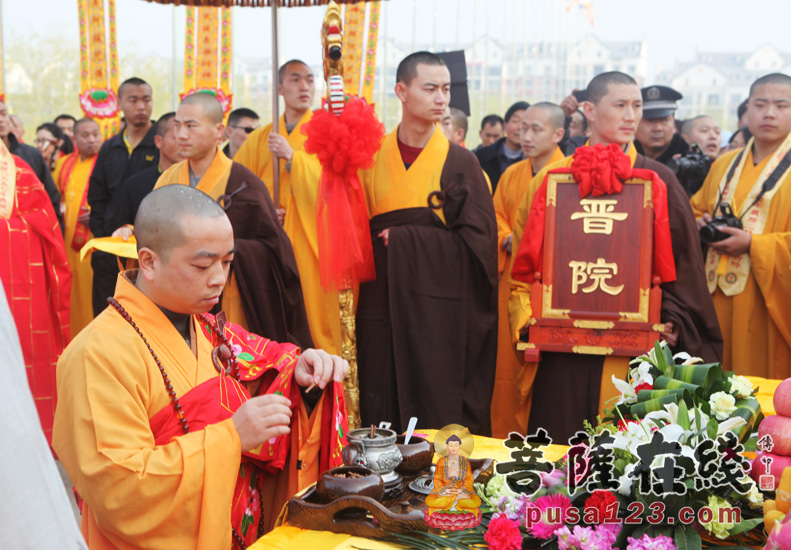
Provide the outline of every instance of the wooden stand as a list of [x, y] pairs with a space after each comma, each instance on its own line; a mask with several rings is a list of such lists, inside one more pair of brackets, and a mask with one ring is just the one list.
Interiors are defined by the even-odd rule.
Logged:
[[[355, 496], [345, 496], [328, 503], [321, 503], [313, 486], [304, 495], [290, 499], [287, 503], [283, 523], [305, 529], [328, 531], [370, 538], [385, 538], [391, 533], [404, 533], [429, 530], [424, 518], [425, 496], [411, 490], [407, 484], [419, 476], [404, 477], [404, 492], [399, 496], [379, 502], [369, 497]], [[469, 459], [475, 482], [485, 482], [493, 474], [493, 459]]]

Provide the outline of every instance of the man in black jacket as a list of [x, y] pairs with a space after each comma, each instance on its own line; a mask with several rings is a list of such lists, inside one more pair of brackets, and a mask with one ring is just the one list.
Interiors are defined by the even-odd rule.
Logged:
[[51, 201], [62, 230], [63, 226], [62, 214], [60, 207], [60, 195], [49, 170], [40, 151], [35, 147], [19, 142], [17, 138], [12, 131], [13, 127], [6, 105], [0, 100], [0, 137], [10, 152], [25, 161], [31, 168], [43, 185]]
[[505, 136], [489, 146], [478, 149], [474, 152], [482, 168], [491, 181], [492, 193], [495, 190], [500, 177], [508, 167], [523, 159], [523, 152], [521, 146], [521, 138], [520, 134], [522, 118], [529, 106], [527, 102], [521, 101], [512, 105], [505, 114]]
[[[89, 224], [93, 237], [108, 237], [122, 224], [123, 182], [134, 174], [158, 163], [159, 152], [155, 145], [156, 127], [151, 120], [152, 104], [152, 89], [146, 82], [138, 78], [132, 78], [123, 82], [119, 88], [118, 94], [120, 105], [126, 124], [125, 128], [102, 145], [90, 181], [88, 193], [88, 202], [91, 209]], [[113, 296], [118, 272], [117, 257], [101, 252], [94, 252], [91, 259], [93, 271], [93, 305], [94, 315], [98, 315], [107, 305], [107, 296]]]
[[676, 124], [674, 116], [677, 106], [677, 101], [683, 98], [682, 94], [671, 88], [664, 86], [652, 86], [641, 89], [643, 101], [643, 117], [639, 124], [635, 137], [635, 147], [638, 153], [665, 165], [676, 155], [685, 155], [689, 150], [689, 146], [683, 138], [676, 130]]

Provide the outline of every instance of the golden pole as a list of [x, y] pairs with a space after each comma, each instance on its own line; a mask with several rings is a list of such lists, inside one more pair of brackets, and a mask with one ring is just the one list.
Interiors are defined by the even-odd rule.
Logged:
[[[343, 23], [339, 6], [332, 0], [328, 6], [322, 28], [322, 41], [325, 79], [327, 83], [327, 104], [329, 111], [339, 116], [344, 106], [344, 71], [342, 51], [343, 46], [342, 41]], [[344, 387], [347, 406], [348, 425], [350, 429], [360, 428], [358, 371], [357, 367], [356, 330], [353, 289], [350, 281], [346, 281], [339, 290], [339, 302], [341, 326], [342, 357], [349, 363], [349, 372], [344, 381]]]

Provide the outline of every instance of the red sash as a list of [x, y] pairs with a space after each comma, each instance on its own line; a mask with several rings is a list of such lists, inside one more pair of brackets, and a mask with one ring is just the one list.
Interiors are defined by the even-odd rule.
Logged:
[[[291, 344], [280, 344], [250, 333], [237, 325], [227, 323], [224, 330], [239, 360], [240, 378], [244, 380], [263, 379], [257, 395], [276, 393], [288, 397], [294, 410], [301, 405], [301, 396], [298, 386], [294, 381], [294, 371], [300, 350]], [[232, 525], [249, 545], [259, 538], [257, 527], [261, 518], [260, 494], [263, 476], [283, 469], [288, 458], [291, 440], [288, 434], [266, 442], [258, 448], [244, 453], [234, 493], [231, 515]], [[246, 389], [232, 377], [223, 375], [211, 378], [178, 398], [192, 432], [227, 419], [250, 397]], [[324, 389], [331, 394], [325, 396], [321, 437], [320, 472], [339, 465], [342, 461], [340, 451], [346, 443], [345, 435], [348, 430], [344, 395], [341, 383], [332, 383]], [[172, 405], [168, 405], [150, 419], [150, 426], [157, 445], [164, 445], [183, 433], [178, 417]], [[219, 345], [219, 338], [205, 325], [201, 324], [201, 334], [212, 342], [213, 347]]]

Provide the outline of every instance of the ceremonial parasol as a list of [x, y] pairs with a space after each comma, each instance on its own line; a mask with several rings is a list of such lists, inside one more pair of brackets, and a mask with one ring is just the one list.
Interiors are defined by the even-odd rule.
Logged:
[[[306, 7], [327, 5], [331, 0], [147, 0], [145, 1], [164, 4], [200, 7], [272, 7], [272, 52], [273, 88], [278, 80], [278, 34], [277, 13], [279, 7]], [[276, 87], [273, 91], [272, 108], [273, 117], [272, 124], [272, 132], [276, 134], [279, 132], [279, 102]], [[274, 197], [274, 204], [278, 208], [279, 200], [279, 162], [275, 162], [273, 173]], [[351, 4], [368, 2], [373, 0], [334, 0], [339, 4]]]

